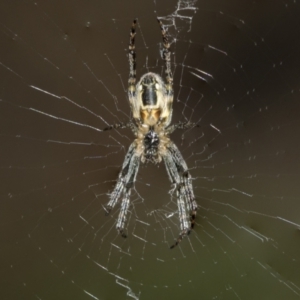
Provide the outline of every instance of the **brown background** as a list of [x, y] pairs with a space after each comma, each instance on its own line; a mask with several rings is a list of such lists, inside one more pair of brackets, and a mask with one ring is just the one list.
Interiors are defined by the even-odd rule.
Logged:
[[[1, 172], [0, 201], [1, 244], [0, 251], [1, 299], [300, 299], [300, 218], [299, 101], [300, 5], [294, 1], [184, 1], [45, 1], [0, 1], [0, 77], [0, 168]], [[168, 249], [180, 231], [175, 198], [168, 193], [171, 188], [164, 166], [141, 166], [132, 196], [127, 225], [128, 239], [121, 239], [114, 228], [119, 209], [118, 204], [109, 217], [105, 217], [103, 207], [107, 202], [128, 147], [134, 137], [129, 130], [101, 132], [106, 125], [129, 120], [130, 112], [126, 93], [128, 76], [127, 50], [132, 19], [138, 17], [137, 39], [138, 76], [150, 71], [162, 74], [163, 63], [160, 57], [161, 38], [156, 16], [161, 17], [169, 32], [172, 43], [175, 98], [173, 122], [188, 120], [199, 123], [201, 127], [184, 132], [176, 131], [172, 136], [182, 153], [190, 169], [199, 207], [195, 231], [176, 248]]]

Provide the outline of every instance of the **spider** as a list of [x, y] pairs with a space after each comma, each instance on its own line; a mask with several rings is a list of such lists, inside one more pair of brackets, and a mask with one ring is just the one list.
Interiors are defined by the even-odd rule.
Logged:
[[[108, 215], [122, 196], [121, 207], [117, 221], [116, 227], [121, 236], [126, 238], [127, 236], [124, 230], [126, 217], [130, 203], [130, 198], [131, 190], [135, 182], [140, 163], [151, 162], [155, 164], [159, 163], [163, 160], [165, 164], [168, 175], [176, 193], [180, 226], [180, 233], [174, 244], [170, 247], [171, 249], [178, 245], [186, 235], [187, 236], [194, 227], [197, 207], [193, 190], [191, 177], [186, 163], [176, 145], [170, 140], [169, 135], [176, 129], [187, 129], [196, 125], [190, 122], [180, 123], [169, 126], [172, 118], [173, 86], [173, 77], [171, 69], [171, 54], [169, 50], [170, 46], [164, 27], [159, 18], [157, 20], [160, 26], [163, 42], [163, 59], [165, 63], [166, 84], [159, 75], [151, 72], [144, 74], [136, 85], [136, 63], [135, 40], [137, 19], [135, 19], [132, 24], [130, 33], [129, 50], [129, 64], [130, 70], [128, 84], [128, 95], [133, 118], [130, 122], [126, 124], [122, 123], [109, 126], [103, 130], [125, 128], [130, 127], [136, 138], [130, 146], [125, 158], [114, 189], [110, 195], [110, 199], [105, 208], [106, 214]], [[188, 220], [186, 212], [186, 207], [190, 215]]]

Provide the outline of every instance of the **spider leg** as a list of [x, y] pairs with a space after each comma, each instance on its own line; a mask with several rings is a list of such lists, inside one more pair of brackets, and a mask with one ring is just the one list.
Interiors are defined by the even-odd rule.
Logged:
[[134, 98], [135, 100], [136, 94], [136, 59], [135, 44], [136, 26], [137, 20], [135, 19], [132, 24], [130, 32], [129, 49], [128, 58], [129, 56], [129, 68], [130, 66], [128, 85], [128, 93], [130, 102], [131, 104]]
[[[169, 146], [167, 148], [167, 153], [164, 157], [164, 160], [169, 177], [172, 183], [176, 185], [177, 191], [177, 201], [178, 211], [180, 222], [180, 232], [179, 236], [175, 242], [170, 248], [172, 249], [180, 243], [184, 237], [188, 235], [193, 227], [194, 227], [197, 208], [197, 203], [196, 203], [192, 185], [191, 176], [189, 172], [186, 164], [180, 152], [177, 147], [174, 143], [170, 142]], [[190, 214], [190, 219], [188, 223], [187, 216], [185, 206], [187, 206]]]
[[114, 207], [118, 201], [121, 195], [123, 194], [123, 196], [121, 204], [121, 208], [119, 213], [117, 222], [116, 227], [119, 232], [122, 236], [122, 237], [126, 237], [126, 234], [124, 232], [126, 217], [130, 203], [130, 197], [131, 189], [136, 179], [136, 177], [139, 166], [140, 157], [135, 154], [135, 143], [132, 143], [125, 157], [125, 159], [116, 184], [114, 189], [110, 196], [110, 200], [107, 205], [105, 209], [107, 216]]
[[187, 204], [190, 214], [190, 221], [191, 229], [193, 229], [194, 228], [196, 215], [197, 209], [198, 208], [193, 191], [192, 183], [191, 180], [191, 176], [189, 172], [187, 171], [185, 171], [182, 175], [182, 187], [181, 192], [186, 200], [187, 200]]
[[167, 32], [164, 27], [160, 19], [157, 19], [158, 22], [160, 26], [162, 35], [163, 43], [163, 58], [165, 62], [166, 68], [165, 72], [166, 74], [166, 79], [167, 83], [166, 85], [167, 93], [169, 97], [173, 97], [173, 77], [171, 69], [171, 52], [169, 51], [170, 47], [170, 43], [167, 36]]
[[109, 126], [103, 129], [103, 131], [106, 131], [114, 129], [119, 129], [130, 128], [134, 134], [135, 133], [137, 132], [137, 126], [131, 121], [127, 122], [129, 123], [117, 123], [113, 125], [109, 125]]
[[180, 222], [180, 233], [177, 239], [173, 245], [169, 247], [172, 249], [178, 245], [187, 234], [188, 236], [191, 230], [191, 229], [188, 223], [187, 218], [185, 207], [184, 198], [183, 200], [183, 195], [179, 189], [177, 192], [177, 200], [178, 210]]
[[130, 127], [130, 123], [115, 123], [117, 124], [110, 125], [104, 128], [103, 131], [106, 131], [114, 129], [121, 129], [125, 128]]
[[[166, 167], [167, 172], [171, 181], [173, 185], [175, 185], [177, 200], [178, 212], [180, 223], [180, 233], [177, 239], [174, 244], [170, 247], [171, 249], [178, 245], [184, 237], [190, 233], [190, 225], [188, 224], [186, 211], [185, 206], [184, 198], [183, 196], [181, 182], [180, 173], [178, 172], [178, 168], [174, 159], [170, 151], [164, 158], [164, 160]], [[172, 143], [172, 147], [177, 147]], [[179, 153], [178, 149], [177, 150]]]
[[120, 212], [118, 218], [117, 225], [116, 223], [116, 228], [121, 235], [122, 237], [126, 238], [127, 236], [124, 230], [126, 219], [126, 217], [130, 203], [130, 191], [131, 191], [130, 189], [124, 193], [124, 197], [122, 200]]
[[180, 175], [181, 184], [181, 188], [180, 190], [183, 195], [188, 207], [190, 215], [191, 229], [195, 228], [194, 227], [196, 214], [198, 207], [197, 203], [196, 202], [193, 190], [192, 181], [192, 179], [187, 166], [180, 152], [174, 143], [172, 143], [170, 148], [169, 149], [177, 167]]
[[172, 133], [177, 129], [188, 129], [194, 127], [199, 127], [201, 126], [197, 124], [189, 121], [185, 122], [180, 122], [176, 124], [174, 124], [170, 126], [166, 129], [166, 134], [168, 134], [168, 135]]

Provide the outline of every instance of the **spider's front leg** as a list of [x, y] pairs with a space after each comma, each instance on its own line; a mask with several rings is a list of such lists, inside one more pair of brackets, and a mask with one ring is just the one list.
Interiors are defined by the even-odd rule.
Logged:
[[[177, 239], [174, 244], [170, 247], [171, 249], [178, 245], [182, 240], [185, 236], [189, 235], [190, 231], [194, 227], [197, 208], [197, 205], [194, 194], [191, 180], [191, 176], [189, 172], [186, 164], [180, 152], [177, 147], [173, 142], [169, 141], [169, 145], [167, 147], [167, 152], [164, 158], [165, 163], [168, 174], [171, 181], [175, 185], [176, 189], [178, 212], [180, 223], [180, 233]], [[189, 212], [190, 216], [189, 222], [188, 220], [186, 210], [186, 206]]]
[[129, 148], [124, 160], [121, 171], [120, 171], [118, 179], [113, 191], [110, 195], [110, 200], [105, 208], [106, 214], [107, 216], [116, 204], [121, 196], [122, 196], [121, 204], [121, 208], [118, 217], [116, 228], [121, 235], [125, 238], [127, 237], [124, 231], [126, 217], [130, 203], [130, 197], [131, 189], [136, 179], [137, 172], [139, 167], [140, 157], [136, 153], [136, 144], [132, 143]]
[[177, 239], [173, 245], [169, 247], [172, 249], [180, 243], [184, 237], [190, 234], [191, 228], [191, 227], [188, 222], [187, 217], [186, 211], [185, 209], [185, 205], [182, 192], [181, 191], [181, 187], [179, 187], [177, 191], [177, 201], [178, 211], [180, 222], [180, 233]]

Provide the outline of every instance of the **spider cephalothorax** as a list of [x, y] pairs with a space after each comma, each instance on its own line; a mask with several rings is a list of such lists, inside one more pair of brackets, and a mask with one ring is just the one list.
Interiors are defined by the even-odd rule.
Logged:
[[[136, 56], [134, 43], [136, 31], [136, 20], [134, 20], [131, 28], [129, 48], [129, 63], [130, 67], [128, 92], [129, 100], [132, 112], [133, 120], [127, 124], [117, 124], [106, 128], [106, 129], [130, 127], [135, 134], [136, 138], [129, 148], [124, 161], [115, 187], [113, 191], [110, 195], [110, 200], [106, 207], [107, 215], [116, 204], [118, 200], [122, 197], [122, 203], [116, 226], [122, 236], [126, 237], [124, 230], [127, 212], [129, 207], [129, 201], [131, 189], [135, 181], [140, 162], [144, 163], [146, 162], [159, 163], [163, 160], [165, 164], [167, 172], [176, 192], [179, 218], [181, 232], [175, 243], [171, 248], [175, 247], [190, 231], [194, 226], [197, 207], [193, 191], [191, 175], [183, 158], [176, 145], [170, 140], [169, 136], [176, 128], [183, 129], [189, 128], [195, 125], [189, 122], [176, 124], [169, 126], [172, 118], [173, 88], [173, 78], [171, 70], [171, 55], [169, 50], [170, 46], [165, 30], [160, 20], [158, 20], [160, 25], [163, 39], [163, 57], [166, 67], [165, 71], [166, 77], [166, 84], [158, 74], [149, 72], [143, 75], [136, 85]], [[185, 211], [189, 210], [189, 221]]]
[[149, 132], [145, 135], [143, 143], [144, 147], [144, 156], [146, 161], [149, 161], [154, 163], [158, 162], [158, 156], [159, 150], [158, 148], [160, 140], [158, 135], [154, 130], [153, 128], [150, 128]]

